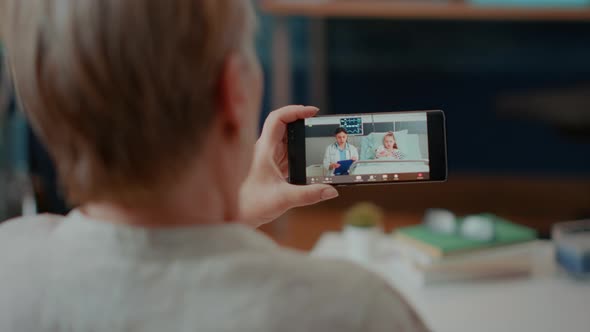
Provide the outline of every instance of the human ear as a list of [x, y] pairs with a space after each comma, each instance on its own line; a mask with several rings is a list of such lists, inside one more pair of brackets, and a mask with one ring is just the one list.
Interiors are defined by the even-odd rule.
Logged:
[[225, 60], [221, 72], [219, 87], [219, 92], [218, 101], [221, 120], [223, 125], [226, 137], [232, 137], [239, 136], [241, 124], [243, 122], [246, 115], [243, 111], [247, 102], [247, 86], [245, 77], [246, 71], [244, 60], [238, 53], [231, 53]]

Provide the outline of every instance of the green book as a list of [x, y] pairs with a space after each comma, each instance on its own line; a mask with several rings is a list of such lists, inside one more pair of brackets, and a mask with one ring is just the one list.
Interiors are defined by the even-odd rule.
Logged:
[[513, 223], [498, 217], [494, 216], [493, 219], [495, 223], [495, 239], [491, 241], [479, 241], [466, 238], [458, 234], [442, 234], [434, 231], [425, 225], [419, 225], [406, 227], [398, 229], [394, 235], [395, 239], [415, 247], [423, 251], [433, 257], [441, 258], [445, 256], [464, 253], [483, 249], [521, 243], [537, 239], [537, 233], [534, 229]]

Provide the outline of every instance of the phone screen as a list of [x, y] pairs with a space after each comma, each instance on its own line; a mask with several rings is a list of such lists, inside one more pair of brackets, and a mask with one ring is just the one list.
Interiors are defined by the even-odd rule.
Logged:
[[304, 123], [305, 133], [305, 171], [307, 184], [325, 183], [330, 184], [354, 184], [388, 182], [431, 181], [431, 166], [429, 146], [429, 124], [427, 112], [407, 112], [405, 113], [377, 113], [369, 114], [324, 116], [306, 119]]

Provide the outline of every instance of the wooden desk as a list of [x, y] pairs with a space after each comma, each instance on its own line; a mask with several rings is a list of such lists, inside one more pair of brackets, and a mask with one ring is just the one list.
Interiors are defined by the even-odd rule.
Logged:
[[463, 215], [490, 212], [518, 223], [532, 227], [538, 230], [542, 236], [549, 236], [553, 224], [557, 222], [588, 218], [590, 214], [590, 178], [556, 179], [541, 178], [489, 177], [458, 177], [451, 175], [447, 183], [438, 183], [406, 185], [346, 187], [339, 188], [340, 198], [309, 207], [294, 209], [278, 220], [261, 228], [281, 245], [302, 250], [310, 250], [324, 232], [341, 230], [343, 216], [347, 208], [360, 201], [370, 201], [385, 209], [385, 230], [390, 231], [397, 227], [420, 223], [424, 211], [429, 208], [436, 207], [449, 209], [458, 215]]
[[[308, 208], [294, 210], [272, 223], [262, 226], [260, 230], [268, 235], [272, 238], [280, 245], [286, 247], [304, 251], [309, 251], [313, 249], [319, 239], [327, 232], [340, 232], [342, 229], [342, 221], [345, 208], [340, 209]], [[384, 230], [389, 233], [397, 228], [421, 223], [422, 213], [402, 212], [395, 212], [387, 211], [384, 220]], [[549, 217], [542, 218], [529, 216], [501, 214], [501, 216], [516, 222], [539, 230], [544, 234], [557, 219]]]
[[[332, 209], [303, 208], [292, 211], [273, 223], [264, 226], [260, 229], [281, 245], [287, 247], [305, 251], [310, 251], [325, 232], [338, 231], [342, 230], [342, 221], [344, 210]], [[398, 227], [420, 223], [421, 219], [421, 215], [413, 213], [388, 213], [385, 218], [384, 222], [385, 230], [389, 232]]]
[[309, 33], [310, 48], [314, 60], [311, 64], [309, 70], [313, 78], [309, 83], [309, 94], [314, 105], [324, 110], [328, 108], [326, 97], [327, 93], [325, 63], [325, 35], [324, 18], [364, 18], [405, 20], [409, 19], [426, 20], [478, 20], [543, 21], [590, 21], [590, 8], [578, 8], [498, 7], [470, 5], [462, 1], [450, 1], [450, 3], [431, 3], [383, 1], [375, 0], [371, 1], [363, 0], [314, 1], [306, 0], [296, 1], [260, 0], [260, 6], [263, 12], [276, 16], [275, 26], [273, 31], [272, 70], [272, 104], [276, 108], [295, 102], [292, 98], [291, 36], [286, 19], [291, 16], [301, 16], [311, 18]]

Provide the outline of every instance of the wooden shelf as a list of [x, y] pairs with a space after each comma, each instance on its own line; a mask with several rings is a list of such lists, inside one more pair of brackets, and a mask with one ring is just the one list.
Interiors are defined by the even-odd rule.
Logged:
[[418, 3], [371, 0], [354, 0], [320, 1], [314, 2], [307, 0], [300, 1], [260, 0], [260, 6], [263, 11], [272, 15], [287, 16], [332, 17], [365, 18], [451, 20], [500, 20], [523, 21], [590, 21], [590, 8], [555, 8], [503, 7], [476, 6], [463, 3]]

